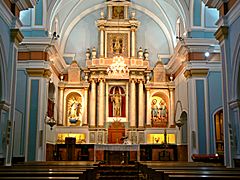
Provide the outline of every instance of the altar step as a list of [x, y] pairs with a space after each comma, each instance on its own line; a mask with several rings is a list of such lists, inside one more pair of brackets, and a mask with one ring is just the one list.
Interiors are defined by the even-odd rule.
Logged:
[[95, 179], [104, 180], [140, 180], [144, 180], [143, 176], [139, 170], [139, 168], [135, 165], [100, 165], [98, 169], [97, 178]]

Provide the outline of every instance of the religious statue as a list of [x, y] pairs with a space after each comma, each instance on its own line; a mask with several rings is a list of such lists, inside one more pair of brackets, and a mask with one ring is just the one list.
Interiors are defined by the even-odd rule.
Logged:
[[151, 105], [151, 112], [152, 126], [155, 127], [167, 127], [168, 122], [167, 105], [166, 103], [162, 98], [155, 96], [156, 97], [152, 100]]
[[116, 38], [113, 39], [113, 52], [117, 54], [122, 53], [122, 39], [116, 37]]
[[118, 90], [117, 89], [115, 93], [111, 98], [111, 100], [114, 104], [114, 116], [117, 117], [121, 116], [121, 112], [120, 114], [121, 110], [121, 95], [120, 95]]
[[80, 102], [78, 101], [77, 101], [76, 97], [71, 97], [73, 98], [69, 99], [69, 103], [68, 108], [69, 106], [68, 113], [68, 118], [71, 124], [72, 123], [77, 123], [75, 122], [80, 121], [81, 124], [82, 117], [81, 106], [82, 106]]
[[158, 112], [157, 101], [156, 99], [153, 99], [151, 105], [151, 114], [153, 119], [157, 117], [158, 116]]

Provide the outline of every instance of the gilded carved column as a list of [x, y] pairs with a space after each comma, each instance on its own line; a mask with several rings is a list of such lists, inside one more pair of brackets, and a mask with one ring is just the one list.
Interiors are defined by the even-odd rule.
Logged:
[[105, 107], [104, 100], [104, 79], [100, 79], [99, 82], [99, 96], [98, 94], [99, 99], [98, 114], [98, 127], [103, 127], [104, 125], [104, 111]]
[[174, 125], [174, 110], [175, 112], [174, 105], [174, 95], [172, 87], [170, 90], [170, 123], [169, 121], [170, 126], [173, 125]]
[[131, 28], [131, 57], [135, 57], [136, 51], [135, 53], [136, 49], [136, 29], [133, 25]]
[[88, 111], [88, 88], [84, 88], [84, 95], [85, 99], [84, 108], [84, 113], [82, 125], [85, 126], [89, 123], [87, 123]]
[[133, 79], [131, 79], [130, 86], [130, 107], [129, 105], [130, 109], [129, 108], [130, 112], [130, 127], [136, 127], [136, 99], [135, 97], [136, 93], [135, 80]]
[[94, 79], [92, 79], [91, 82], [91, 86], [90, 101], [91, 105], [90, 110], [90, 127], [95, 127], [96, 113], [96, 84]]
[[144, 118], [145, 120], [144, 115], [144, 103], [145, 105], [144, 101], [143, 86], [143, 80], [139, 80], [139, 87], [138, 100], [139, 104], [138, 102], [138, 114], [139, 112], [138, 121], [138, 127], [140, 128], [144, 127]]
[[150, 93], [150, 89], [148, 88], [146, 88], [146, 99], [147, 103], [146, 114], [147, 121], [146, 125], [147, 127], [151, 127], [151, 102]]
[[64, 93], [64, 88], [65, 87], [61, 86], [59, 88], [59, 110], [58, 114], [59, 112], [58, 117], [58, 123], [59, 125], [63, 125], [63, 107]]

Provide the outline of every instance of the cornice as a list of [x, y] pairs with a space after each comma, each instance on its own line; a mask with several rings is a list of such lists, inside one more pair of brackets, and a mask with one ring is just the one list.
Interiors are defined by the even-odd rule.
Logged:
[[18, 47], [20, 42], [21, 43], [24, 37], [20, 30], [18, 29], [12, 29], [10, 30], [11, 38], [12, 43], [13, 41]]
[[29, 8], [33, 8], [36, 4], [37, 1], [35, 0], [19, 0], [15, 2], [20, 11], [25, 10], [27, 10]]
[[44, 77], [49, 78], [51, 75], [51, 71], [49, 69], [39, 68], [27, 68], [26, 70], [29, 76], [32, 77]]
[[208, 73], [209, 69], [189, 69], [188, 71], [187, 69], [184, 73], [185, 78], [196, 77], [206, 77]]
[[228, 37], [228, 27], [226, 26], [223, 26], [219, 27], [219, 28], [214, 35], [215, 35], [216, 39], [220, 42], [221, 42]]

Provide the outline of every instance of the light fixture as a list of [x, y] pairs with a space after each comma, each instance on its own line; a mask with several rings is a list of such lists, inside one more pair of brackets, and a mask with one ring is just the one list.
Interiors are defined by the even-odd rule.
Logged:
[[170, 78], [171, 83], [173, 80], [173, 75], [171, 73]]
[[54, 128], [52, 127], [56, 125], [56, 120], [52, 117], [48, 117], [46, 113], [45, 118], [45, 123], [49, 125], [50, 126], [50, 130], [51, 130]]
[[204, 57], [209, 57], [210, 55], [211, 54], [207, 51], [207, 53], [206, 51], [204, 55], [206, 56]]

